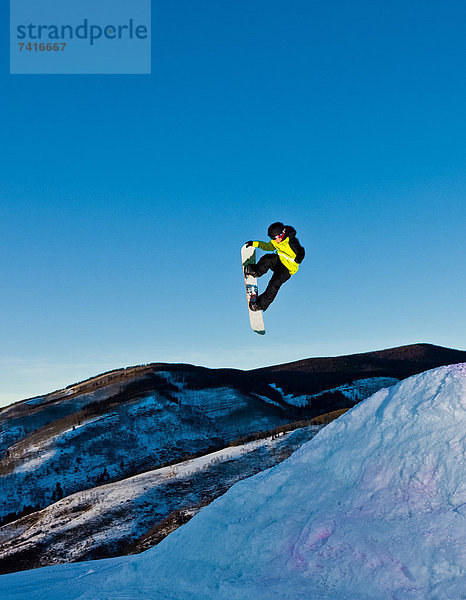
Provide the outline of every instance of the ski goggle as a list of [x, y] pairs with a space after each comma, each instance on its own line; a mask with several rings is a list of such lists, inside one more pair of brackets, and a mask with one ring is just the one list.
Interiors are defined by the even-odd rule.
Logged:
[[273, 236], [273, 239], [281, 239], [283, 238], [285, 234], [285, 230], [282, 231], [282, 232]]

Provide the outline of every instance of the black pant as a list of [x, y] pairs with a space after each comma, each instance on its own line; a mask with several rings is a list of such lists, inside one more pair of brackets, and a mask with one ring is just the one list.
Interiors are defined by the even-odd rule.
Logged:
[[266, 310], [275, 298], [282, 284], [286, 282], [291, 276], [290, 272], [280, 260], [278, 254], [265, 254], [255, 266], [254, 271], [257, 277], [264, 275], [270, 268], [273, 272], [272, 277], [265, 291], [258, 296], [258, 302], [262, 310]]

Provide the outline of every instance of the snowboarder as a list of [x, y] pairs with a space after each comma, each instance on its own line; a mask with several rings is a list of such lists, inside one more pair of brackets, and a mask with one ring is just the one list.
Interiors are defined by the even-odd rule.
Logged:
[[244, 267], [244, 276], [251, 275], [261, 278], [270, 268], [274, 273], [264, 292], [249, 302], [250, 309], [254, 311], [261, 310], [265, 311], [275, 298], [281, 285], [287, 281], [298, 269], [305, 255], [305, 251], [296, 237], [296, 230], [291, 226], [275, 221], [268, 229], [268, 235], [271, 239], [271, 242], [255, 241], [247, 241], [246, 246], [251, 246], [266, 251], [274, 251], [274, 253], [264, 255], [257, 264], [249, 264]]

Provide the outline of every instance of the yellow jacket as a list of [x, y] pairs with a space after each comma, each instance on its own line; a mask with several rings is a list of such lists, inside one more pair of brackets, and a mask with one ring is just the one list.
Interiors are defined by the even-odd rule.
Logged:
[[292, 275], [298, 271], [299, 265], [302, 261], [305, 253], [304, 249], [300, 244], [298, 240], [295, 236], [296, 232], [293, 227], [289, 226], [285, 228], [286, 234], [284, 239], [280, 242], [273, 239], [269, 242], [257, 241], [253, 241], [253, 246], [265, 251], [276, 251], [280, 260], [287, 268]]

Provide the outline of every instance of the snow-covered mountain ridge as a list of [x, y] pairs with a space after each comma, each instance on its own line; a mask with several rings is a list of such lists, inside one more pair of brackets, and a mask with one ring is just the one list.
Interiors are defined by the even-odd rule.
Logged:
[[141, 599], [164, 600], [243, 600], [247, 598], [300, 600], [307, 598], [325, 600], [460, 600], [465, 597], [466, 567], [466, 439], [466, 363], [438, 368], [407, 379], [390, 388], [381, 390], [320, 431], [289, 458], [273, 468], [238, 483], [159, 544], [141, 555], [43, 569], [3, 576], [0, 581], [9, 600], [24, 600], [33, 596], [39, 600]]
[[[416, 345], [371, 353], [325, 359], [309, 359], [296, 363], [251, 371], [221, 369], [213, 370], [186, 365], [153, 364], [110, 372], [51, 394], [17, 403], [0, 411], [0, 518], [9, 532], [0, 530], [0, 571], [38, 566], [29, 556], [53, 556], [52, 548], [44, 545], [40, 551], [27, 540], [28, 553], [19, 560], [20, 538], [15, 553], [12, 530], [22, 531], [26, 523], [39, 523], [37, 512], [57, 503], [60, 499], [108, 483], [125, 481], [137, 474], [158, 469], [220, 450], [239, 438], [262, 434], [277, 427], [337, 409], [348, 408], [381, 388], [392, 384], [406, 375], [460, 356], [466, 360], [466, 353], [427, 345]], [[117, 550], [90, 543], [88, 557], [95, 556], [97, 547], [101, 556], [114, 555]], [[148, 508], [130, 500], [139, 511], [136, 521], [143, 522]], [[255, 461], [257, 470], [271, 466], [266, 455], [262, 463]], [[176, 499], [174, 506], [185, 506], [184, 501]], [[147, 530], [154, 525], [153, 519], [147, 519]], [[215, 486], [222, 489], [221, 474]], [[56, 556], [65, 561], [65, 554], [60, 551]], [[54, 539], [59, 537], [60, 530], [56, 528]], [[189, 489], [185, 488], [184, 496], [189, 497]], [[138, 528], [135, 540], [143, 531]], [[244, 477], [251, 472], [245, 469]]]

